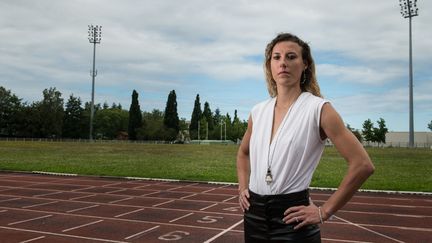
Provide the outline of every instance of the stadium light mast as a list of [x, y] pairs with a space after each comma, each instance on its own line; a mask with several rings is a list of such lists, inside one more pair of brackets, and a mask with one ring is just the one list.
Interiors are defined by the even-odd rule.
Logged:
[[92, 77], [92, 87], [91, 104], [90, 125], [89, 137], [90, 141], [93, 141], [93, 127], [94, 107], [94, 94], [95, 82], [95, 78], [97, 75], [97, 70], [95, 70], [95, 62], [96, 44], [100, 44], [101, 38], [101, 30], [102, 26], [95, 25], [89, 25], [88, 28], [88, 36], [89, 42], [93, 44], [93, 68], [90, 74]]
[[412, 58], [412, 17], [418, 16], [417, 0], [399, 0], [401, 9], [401, 13], [404, 18], [409, 18], [409, 114], [409, 147], [412, 148], [414, 147], [414, 133], [413, 102], [413, 81]]

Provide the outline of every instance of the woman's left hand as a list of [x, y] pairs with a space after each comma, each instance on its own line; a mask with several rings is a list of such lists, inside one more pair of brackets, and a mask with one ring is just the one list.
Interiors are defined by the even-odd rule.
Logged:
[[318, 224], [322, 221], [320, 221], [319, 208], [311, 202], [312, 203], [308, 206], [297, 206], [288, 208], [284, 213], [284, 216], [283, 221], [287, 224], [298, 224], [294, 226], [294, 230], [300, 229], [304, 226], [314, 224]]

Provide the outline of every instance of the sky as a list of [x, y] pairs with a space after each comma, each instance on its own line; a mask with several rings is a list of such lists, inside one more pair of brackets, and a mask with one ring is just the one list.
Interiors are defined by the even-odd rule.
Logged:
[[[389, 131], [409, 131], [409, 21], [400, 14], [399, 0], [333, 0], [329, 1], [315, 0], [292, 1], [284, 0], [219, 0], [215, 1], [203, 0], [67, 0], [0, 0], [0, 85], [29, 103], [42, 100], [42, 91], [53, 86], [61, 92], [66, 103], [70, 95], [81, 98], [83, 103], [91, 100], [91, 72], [93, 57], [93, 46], [88, 39], [88, 25], [102, 25], [102, 42], [96, 45], [96, 60], [95, 103], [121, 104], [124, 109], [130, 109], [132, 90], [139, 92], [139, 102], [142, 111], [164, 110], [169, 92], [176, 90], [179, 117], [190, 120], [196, 95], [199, 94], [202, 107], [207, 100], [213, 113], [218, 107], [222, 114], [229, 113], [232, 118], [236, 109], [241, 120], [247, 120], [251, 109], [254, 105], [269, 98], [263, 73], [264, 47], [280, 32], [291, 32], [310, 44], [316, 65], [318, 80], [323, 96], [331, 102], [346, 123], [361, 131], [364, 120], [370, 119], [377, 127], [377, 119], [384, 118]], [[412, 19], [414, 102], [414, 131], [430, 131], [426, 125], [432, 121], [432, 35], [430, 24], [432, 20], [432, 1], [418, 0], [417, 5], [419, 9], [418, 15]]]

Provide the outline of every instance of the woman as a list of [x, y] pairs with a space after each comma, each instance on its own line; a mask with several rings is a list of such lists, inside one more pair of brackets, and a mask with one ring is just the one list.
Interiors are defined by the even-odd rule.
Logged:
[[[318, 224], [323, 223], [348, 202], [357, 190], [374, 171], [374, 167], [367, 153], [354, 135], [345, 126], [341, 118], [328, 101], [322, 98], [315, 74], [315, 66], [309, 45], [294, 35], [287, 33], [281, 33], [269, 43], [265, 51], [265, 71], [268, 90], [271, 98], [254, 106], [248, 121], [248, 127], [237, 154], [237, 170], [239, 185], [239, 203], [244, 213], [244, 222], [245, 242], [322, 242]], [[346, 174], [337, 190], [322, 206], [318, 207], [310, 201], [308, 189], [314, 172], [321, 157], [326, 139], [330, 139], [349, 165]]]

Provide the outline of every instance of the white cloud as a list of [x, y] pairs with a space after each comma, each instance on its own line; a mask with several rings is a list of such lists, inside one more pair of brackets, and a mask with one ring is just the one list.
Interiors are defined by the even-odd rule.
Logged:
[[[122, 101], [123, 107], [128, 107], [131, 91], [135, 89], [161, 96], [149, 98], [143, 94], [143, 101], [149, 104], [164, 104], [169, 91], [175, 88], [179, 99], [183, 99], [181, 110], [191, 111], [196, 93], [201, 93], [214, 109], [220, 104], [223, 113], [241, 108], [244, 120], [257, 97], [268, 97], [264, 85], [256, 85], [263, 80], [261, 60], [250, 58], [262, 56], [266, 44], [277, 33], [284, 31], [293, 32], [309, 42], [315, 54], [323, 53], [337, 57], [329, 61], [316, 55], [318, 78], [350, 83], [352, 87], [381, 87], [391, 86], [392, 94], [384, 93], [376, 96], [388, 97], [386, 102], [371, 104], [374, 110], [385, 111], [394, 109], [392, 102], [399, 102], [397, 95], [401, 95], [406, 86], [399, 86], [407, 77], [408, 45], [408, 21], [400, 16], [398, 1], [364, 1], [342, 0], [329, 1], [309, 0], [293, 3], [282, 0], [263, 1], [257, 0], [230, 1], [226, 0], [212, 1], [192, 0], [177, 2], [162, 0], [127, 0], [123, 1], [105, 0], [86, 1], [82, 0], [59, 1], [51, 0], [29, 1], [21, 0], [1, 0], [0, 5], [0, 84], [26, 100], [38, 100], [43, 89], [54, 86], [66, 96], [71, 92], [85, 100], [89, 99], [92, 47], [87, 38], [87, 24], [102, 24], [102, 40], [96, 51], [96, 67], [99, 72], [96, 79], [97, 89], [105, 92], [96, 94], [96, 99], [110, 103]], [[421, 1], [419, 15], [413, 19], [413, 38], [414, 64], [421, 74], [430, 76], [414, 76], [420, 79], [416, 85], [426, 90], [424, 94], [417, 96], [419, 104], [429, 103], [431, 87], [423, 84], [430, 79], [432, 48], [429, 26], [432, 21], [432, 1]], [[359, 94], [344, 102], [353, 106], [364, 99], [375, 100], [370, 93]], [[233, 97], [221, 97], [214, 90], [232, 89]], [[243, 92], [244, 86], [257, 87], [254, 91]], [[321, 87], [325, 93], [329, 86], [324, 82]]]
[[404, 70], [400, 68], [396, 67], [389, 68], [381, 67], [378, 68], [358, 65], [356, 66], [343, 66], [343, 64], [336, 65], [332, 64], [317, 64], [317, 71], [320, 76], [327, 76], [333, 79], [343, 82], [350, 82], [362, 84], [377, 85], [382, 85], [393, 81], [402, 75]]

